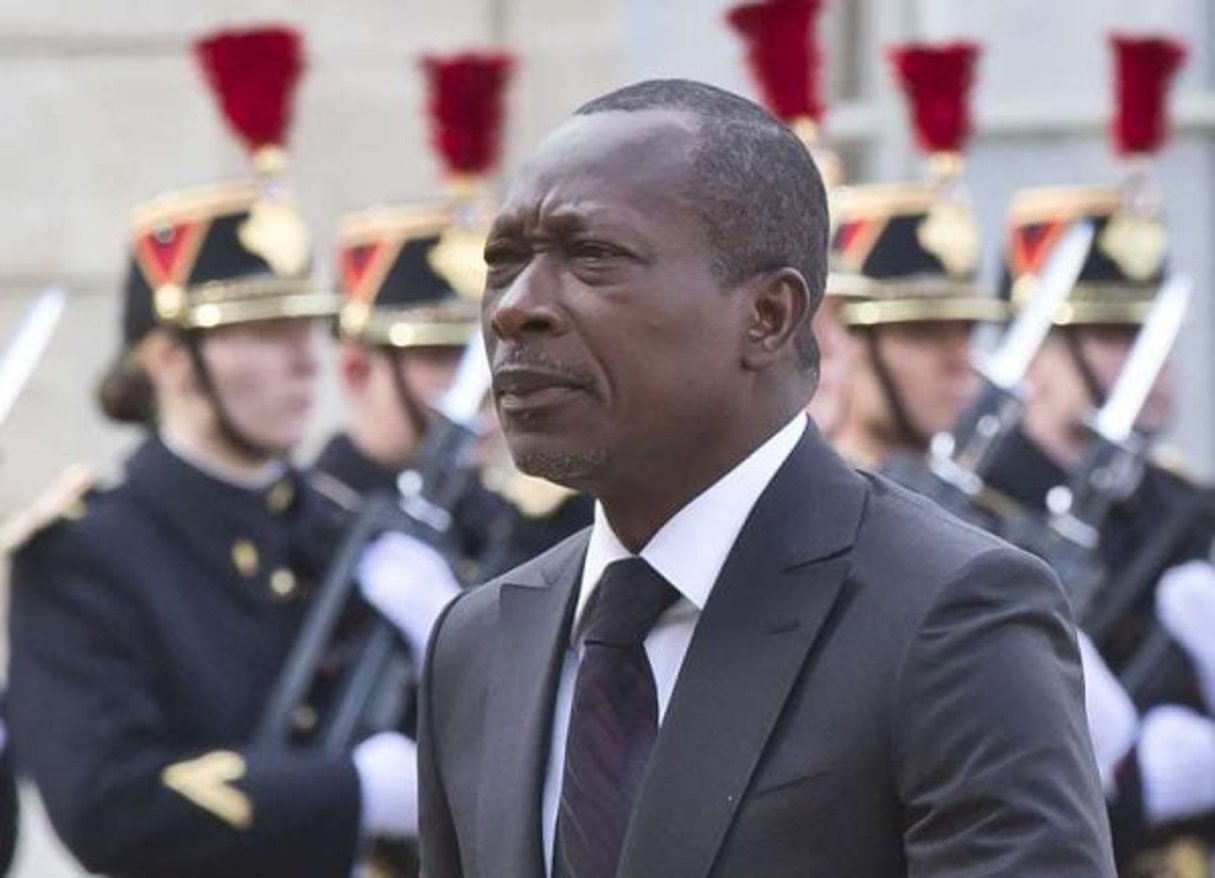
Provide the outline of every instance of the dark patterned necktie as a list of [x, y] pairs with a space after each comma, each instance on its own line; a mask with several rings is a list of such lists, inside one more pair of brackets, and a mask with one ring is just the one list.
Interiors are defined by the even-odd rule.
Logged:
[[583, 632], [584, 651], [577, 672], [567, 740], [555, 846], [555, 878], [614, 878], [628, 821], [657, 733], [658, 706], [654, 678], [642, 643], [660, 614], [675, 601], [679, 593], [656, 571], [638, 556], [611, 563], [605, 570], [587, 608]]

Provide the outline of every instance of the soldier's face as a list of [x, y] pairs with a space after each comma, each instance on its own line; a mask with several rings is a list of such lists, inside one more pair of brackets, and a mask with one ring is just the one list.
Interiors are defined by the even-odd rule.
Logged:
[[[1095, 327], [1076, 329], [1081, 352], [1105, 394], [1109, 393], [1123, 370], [1137, 334], [1137, 327], [1117, 326]], [[1147, 435], [1154, 435], [1166, 427], [1172, 419], [1174, 394], [1174, 373], [1170, 362], [1162, 371], [1152, 388], [1142, 410], [1137, 427]]]
[[[1089, 426], [1095, 403], [1066, 338], [1061, 331], [1054, 331], [1035, 357], [1029, 374], [1025, 425], [1029, 434], [1066, 467], [1079, 463], [1092, 440]], [[1135, 327], [1078, 327], [1072, 330], [1080, 353], [1102, 392], [1107, 394], [1114, 385], [1125, 363], [1136, 334]], [[1171, 367], [1166, 367], [1150, 392], [1136, 427], [1150, 436], [1167, 426], [1172, 413], [1173, 375]]]
[[[959, 321], [928, 321], [916, 323], [895, 324], [875, 327], [877, 349], [889, 373], [912, 425], [922, 436], [928, 437], [952, 428], [966, 403], [977, 389], [977, 379], [972, 367], [971, 339], [973, 324]], [[867, 380], [870, 397], [877, 393], [874, 365], [865, 352]], [[893, 416], [884, 398], [880, 397], [881, 417], [888, 428], [894, 431]]]
[[285, 452], [295, 447], [304, 437], [314, 398], [314, 388], [317, 371], [317, 330], [314, 320], [291, 319], [253, 322], [225, 327], [208, 332], [203, 344], [203, 352], [217, 393], [236, 429], [256, 443], [277, 452]]
[[827, 297], [813, 318], [813, 330], [820, 349], [819, 383], [807, 410], [825, 437], [830, 438], [837, 433], [847, 418], [852, 399], [856, 352], [856, 339], [840, 322], [838, 313], [843, 301], [835, 297]]
[[423, 346], [397, 352], [395, 356], [395, 367], [410, 390], [417, 395], [419, 402], [428, 409], [432, 409], [450, 386], [463, 352], [463, 348], [451, 346]]
[[373, 391], [375, 396], [374, 415], [387, 453], [393, 451], [391, 463], [403, 465], [414, 455], [422, 439], [402, 397], [402, 391], [410, 395], [426, 417], [432, 416], [434, 408], [450, 385], [462, 353], [462, 348], [447, 346], [427, 346], [387, 352], [386, 356], [375, 358]]
[[681, 114], [652, 111], [576, 116], [547, 140], [513, 185], [486, 244], [488, 274], [482, 321], [494, 376], [495, 405], [516, 463], [526, 472], [603, 496], [637, 481], [671, 479], [692, 450], [708, 449], [744, 401], [738, 372], [749, 303], [721, 286], [714, 274], [707, 229], [680, 189], [695, 143], [695, 125]]

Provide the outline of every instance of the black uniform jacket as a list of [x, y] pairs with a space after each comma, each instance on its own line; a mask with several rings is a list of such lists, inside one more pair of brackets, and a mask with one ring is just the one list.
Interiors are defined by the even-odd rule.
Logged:
[[[1106, 568], [1119, 571], [1158, 532], [1161, 521], [1172, 506], [1180, 501], [1181, 496], [1195, 488], [1171, 472], [1154, 464], [1149, 464], [1135, 493], [1125, 501], [1114, 506], [1101, 526], [1100, 547]], [[1046, 514], [1046, 494], [1056, 486], [1067, 483], [1068, 474], [1044, 450], [1022, 432], [1018, 431], [1011, 435], [988, 479], [990, 486], [1015, 500], [1029, 510]], [[1207, 525], [1196, 528], [1181, 550], [1177, 561], [1208, 556], [1212, 537], [1211, 528]]]
[[[447, 553], [462, 580], [470, 584], [487, 580], [545, 551], [592, 522], [593, 505], [591, 498], [572, 494], [545, 515], [525, 516], [512, 504], [474, 479], [453, 510], [453, 527]], [[346, 434], [339, 434], [330, 439], [313, 464], [310, 475], [313, 486], [339, 506], [353, 511], [361, 498], [373, 492], [395, 492], [398, 472], [369, 459]]]
[[35, 780], [57, 832], [87, 869], [117, 876], [308, 876], [344, 878], [350, 874], [358, 836], [359, 787], [351, 759], [303, 751], [253, 752], [248, 744], [306, 607], [308, 587], [321, 573], [330, 510], [291, 472], [264, 490], [247, 490], [213, 478], [180, 459], [152, 437], [131, 456], [122, 484], [90, 495], [82, 515], [61, 519], [32, 538], [13, 557], [9, 718], [17, 761]]

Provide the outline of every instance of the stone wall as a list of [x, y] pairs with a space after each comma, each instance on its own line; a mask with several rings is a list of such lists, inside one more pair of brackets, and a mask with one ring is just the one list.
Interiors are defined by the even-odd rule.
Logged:
[[[220, 25], [285, 21], [305, 31], [310, 63], [298, 95], [292, 141], [297, 194], [321, 244], [320, 269], [328, 277], [335, 219], [343, 211], [382, 201], [423, 200], [441, 195], [440, 168], [427, 143], [422, 79], [415, 62], [420, 53], [508, 43], [521, 59], [512, 87], [504, 164], [507, 168], [576, 103], [619, 80], [619, 26], [614, 4], [544, 0], [356, 0], [346, 4], [274, 0], [189, 0], [91, 3], [84, 0], [4, 1], [0, 8], [0, 163], [0, 332], [12, 325], [44, 284], [64, 285], [70, 304], [44, 361], [10, 418], [0, 428], [0, 515], [29, 501], [69, 461], [113, 462], [133, 434], [106, 425], [92, 409], [91, 384], [115, 351], [128, 215], [133, 204], [163, 190], [242, 174], [245, 156], [221, 124], [190, 57], [189, 42], [196, 34]], [[315, 429], [326, 432], [337, 412], [331, 394]]]

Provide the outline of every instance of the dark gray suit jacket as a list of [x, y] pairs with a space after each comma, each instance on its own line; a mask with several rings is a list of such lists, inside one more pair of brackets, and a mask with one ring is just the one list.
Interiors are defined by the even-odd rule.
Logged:
[[[628, 832], [619, 875], [628, 878], [819, 876], [826, 878], [995, 878], [1097, 878], [1114, 875], [1103, 803], [1085, 727], [1079, 661], [1065, 600], [1053, 575], [1039, 562], [881, 479], [856, 474], [810, 429], [760, 498], [734, 546], [702, 614], [682, 667]], [[587, 540], [585, 532], [455, 602], [431, 639], [419, 719], [423, 874], [429, 878], [539, 878], [544, 875], [540, 809], [554, 699]]]

